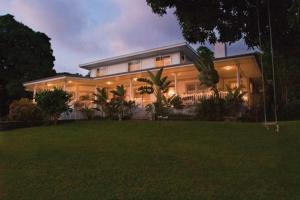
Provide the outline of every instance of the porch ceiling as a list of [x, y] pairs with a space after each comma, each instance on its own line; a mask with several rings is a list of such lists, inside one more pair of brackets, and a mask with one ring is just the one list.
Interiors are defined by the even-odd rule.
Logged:
[[254, 55], [250, 55], [252, 56], [248, 56], [237, 58], [222, 60], [218, 60], [214, 62], [216, 70], [217, 70], [220, 76], [224, 78], [228, 78], [236, 76], [237, 65], [240, 65], [240, 69], [242, 77], [253, 78], [257, 78], [261, 77], [261, 72], [257, 63], [256, 59]]

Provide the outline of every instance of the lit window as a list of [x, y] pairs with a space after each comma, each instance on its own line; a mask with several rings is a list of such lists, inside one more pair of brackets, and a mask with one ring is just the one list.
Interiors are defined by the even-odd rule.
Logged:
[[196, 92], [196, 85], [198, 84], [194, 83], [189, 83], [187, 84], [186, 85], [186, 93], [188, 93], [188, 94]]
[[136, 61], [132, 61], [128, 63], [128, 71], [135, 71], [140, 70], [141, 66], [141, 64], [139, 60], [134, 60]]
[[193, 93], [200, 92], [204, 92], [208, 90], [208, 88], [204, 85], [198, 82], [193, 82], [191, 83], [187, 83], [186, 86], [186, 93], [190, 94]]
[[171, 59], [171, 57], [169, 56], [158, 56], [160, 57], [156, 57], [156, 66], [159, 67], [168, 66], [172, 64]]

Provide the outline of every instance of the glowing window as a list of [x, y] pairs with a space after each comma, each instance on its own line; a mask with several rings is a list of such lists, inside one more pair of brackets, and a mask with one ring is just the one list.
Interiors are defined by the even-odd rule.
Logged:
[[141, 64], [139, 60], [134, 60], [136, 61], [132, 61], [128, 63], [128, 71], [136, 71], [141, 69]]
[[160, 57], [156, 57], [156, 66], [159, 67], [167, 66], [172, 64], [171, 59], [171, 57], [169, 56], [158, 56]]

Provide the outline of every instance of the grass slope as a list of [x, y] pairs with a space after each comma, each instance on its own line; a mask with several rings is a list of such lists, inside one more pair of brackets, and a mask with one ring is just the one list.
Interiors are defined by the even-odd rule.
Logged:
[[300, 122], [290, 122], [282, 124], [281, 133], [276, 135], [264, 129], [261, 124], [197, 122], [155, 122], [129, 121], [125, 122], [95, 121], [93, 122], [79, 122], [56, 126], [22, 129], [0, 133], [0, 199], [10, 200], [29, 199], [86, 199], [99, 199], [103, 200], [112, 199], [224, 199], [300, 199]]

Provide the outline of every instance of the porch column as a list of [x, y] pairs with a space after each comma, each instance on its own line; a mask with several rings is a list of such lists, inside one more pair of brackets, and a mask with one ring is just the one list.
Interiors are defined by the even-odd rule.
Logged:
[[78, 89], [78, 85], [76, 85], [75, 88], [75, 100], [78, 101], [79, 99]]
[[64, 81], [63, 86], [63, 90], [66, 91], [66, 81]]
[[240, 66], [239, 62], [236, 66], [236, 72], [237, 84], [237, 88], [241, 87], [240, 86]]
[[38, 86], [34, 85], [33, 98], [33, 103], [37, 102], [35, 100], [35, 99], [37, 87]]
[[178, 94], [177, 89], [177, 73], [174, 73], [174, 78], [175, 92], [176, 96]]
[[130, 95], [129, 93], [130, 99], [131, 100], [133, 100], [133, 83], [131, 78], [130, 77], [129, 89]]
[[96, 97], [97, 93], [97, 89], [98, 87], [96, 85], [95, 89], [95, 93], [94, 100], [97, 100], [97, 95]]

